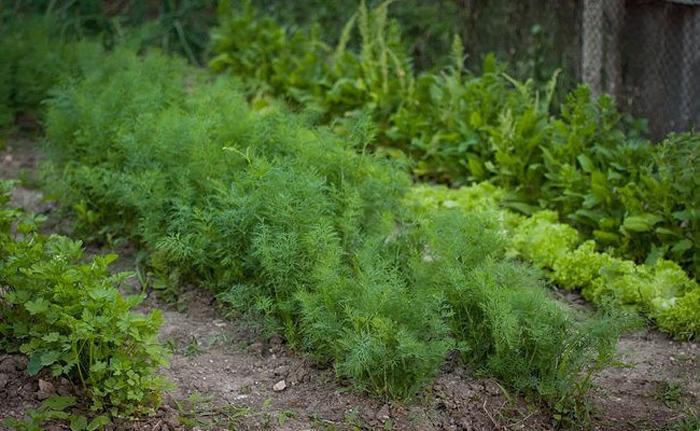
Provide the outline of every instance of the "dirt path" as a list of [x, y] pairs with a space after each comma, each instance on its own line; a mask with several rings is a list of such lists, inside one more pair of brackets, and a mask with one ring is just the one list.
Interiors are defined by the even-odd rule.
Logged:
[[[162, 407], [152, 416], [118, 424], [115, 429], [153, 430], [158, 431], [188, 429], [299, 430], [384, 429], [411, 430], [552, 430], [553, 414], [521, 399], [514, 399], [493, 380], [475, 378], [462, 368], [450, 363], [423, 397], [408, 405], [389, 403], [352, 392], [336, 380], [332, 370], [321, 369], [312, 362], [290, 351], [279, 338], [266, 339], [243, 319], [226, 319], [216, 308], [212, 296], [195, 287], [182, 294], [180, 302], [174, 305], [164, 304], [152, 294], [141, 307], [144, 312], [157, 307], [164, 310], [164, 323], [160, 334], [161, 340], [174, 351], [169, 367], [161, 372], [177, 387], [166, 393]], [[621, 365], [595, 375], [591, 406], [594, 417], [590, 430], [668, 430], [690, 409], [697, 409], [700, 398], [700, 347], [695, 343], [674, 342], [654, 330], [624, 336], [618, 344]], [[0, 418], [21, 416], [26, 409], [36, 408], [48, 393], [71, 393], [69, 383], [42, 375], [32, 378], [25, 376], [26, 360], [19, 356], [0, 354]], [[32, 177], [40, 160], [32, 140], [8, 140], [7, 150], [0, 152], [0, 178], [5, 178]], [[42, 201], [43, 193], [20, 186], [13, 195], [13, 205], [49, 215], [48, 229], [61, 232], [68, 225], [54, 216], [56, 205]], [[114, 265], [114, 270], [134, 270], [136, 251], [128, 246], [117, 250], [121, 257]], [[129, 281], [134, 291], [142, 291], [136, 278]]]

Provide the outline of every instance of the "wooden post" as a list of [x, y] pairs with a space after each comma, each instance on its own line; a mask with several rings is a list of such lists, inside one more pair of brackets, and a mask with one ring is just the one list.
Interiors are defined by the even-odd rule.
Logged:
[[682, 62], [679, 69], [680, 81], [680, 115], [678, 128], [681, 130], [689, 130], [693, 128], [700, 131], [700, 104], [697, 100], [700, 96], [700, 84], [695, 71], [700, 70], [700, 50], [697, 45], [700, 44], [700, 6], [688, 9], [683, 17], [684, 19], [683, 25]]
[[604, 54], [603, 37], [603, 12], [604, 8], [603, 3], [606, 0], [583, 0], [583, 30], [582, 53], [582, 68], [583, 80], [590, 88], [594, 97], [598, 97], [602, 92], [602, 70]]
[[604, 56], [605, 60], [603, 73], [605, 82], [604, 90], [616, 100], [619, 98], [622, 85], [622, 67], [620, 38], [625, 12], [625, 0], [605, 0], [604, 21], [605, 38], [604, 41]]

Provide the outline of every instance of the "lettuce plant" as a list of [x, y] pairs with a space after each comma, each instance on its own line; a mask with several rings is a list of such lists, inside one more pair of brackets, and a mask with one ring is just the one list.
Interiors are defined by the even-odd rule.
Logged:
[[419, 186], [413, 188], [407, 198], [407, 205], [420, 215], [438, 208], [457, 210], [468, 213], [483, 212], [494, 214], [508, 238], [508, 256], [523, 259], [548, 272], [548, 277], [558, 286], [566, 289], [580, 290], [584, 297], [599, 306], [614, 306], [620, 308], [631, 308], [655, 320], [660, 329], [680, 339], [698, 338], [698, 314], [693, 310], [697, 303], [700, 286], [677, 263], [661, 258], [643, 265], [598, 251], [594, 240], [583, 240], [582, 235], [570, 225], [558, 222], [557, 212], [549, 211], [539, 211], [528, 217], [517, 214], [500, 206], [507, 193], [488, 183], [482, 183], [475, 186], [456, 189], [441, 187]]

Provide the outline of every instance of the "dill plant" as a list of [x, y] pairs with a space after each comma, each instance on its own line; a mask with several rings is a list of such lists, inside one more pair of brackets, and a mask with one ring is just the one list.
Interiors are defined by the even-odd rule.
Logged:
[[504, 242], [496, 225], [486, 216], [467, 217], [455, 214], [415, 217], [402, 202], [411, 178], [389, 160], [362, 151], [373, 137], [362, 118], [353, 119], [346, 130], [358, 132], [339, 135], [324, 127], [310, 128], [303, 117], [276, 103], [249, 106], [234, 80], [224, 77], [212, 79], [157, 51], [141, 56], [119, 48], [81, 78], [65, 84], [50, 98], [46, 128], [51, 158], [58, 176], [52, 184], [68, 203], [79, 203], [96, 214], [98, 220], [139, 242], [150, 254], [150, 265], [170, 283], [196, 282], [210, 288], [226, 307], [258, 316], [296, 348], [307, 351], [320, 362], [332, 364], [341, 378], [349, 379], [357, 387], [387, 398], [411, 398], [435, 376], [448, 351], [457, 348], [478, 371], [498, 377], [512, 387], [550, 398], [571, 391], [584, 366], [608, 358], [621, 327], [616, 319], [592, 319], [590, 324], [581, 323], [548, 297], [537, 275], [522, 265], [504, 261]]

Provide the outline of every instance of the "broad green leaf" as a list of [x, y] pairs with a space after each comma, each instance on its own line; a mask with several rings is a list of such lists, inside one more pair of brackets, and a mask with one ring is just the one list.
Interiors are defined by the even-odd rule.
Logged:
[[48, 351], [41, 355], [41, 362], [43, 366], [47, 366], [50, 365], [54, 363], [58, 360], [60, 356], [60, 352], [51, 350], [53, 351]]
[[652, 230], [654, 225], [659, 222], [663, 221], [663, 218], [652, 214], [645, 214], [640, 216], [632, 216], [625, 219], [622, 227], [628, 231], [639, 232], [647, 232]]
[[614, 244], [619, 243], [620, 239], [618, 235], [613, 233], [600, 230], [593, 230], [593, 234], [596, 240], [605, 243]]
[[99, 374], [105, 371], [107, 367], [107, 363], [102, 361], [96, 361], [90, 368], [90, 372], [93, 373]]
[[76, 416], [78, 417], [73, 417], [71, 421], [70, 426], [71, 431], [83, 431], [87, 429], [87, 418], [84, 416]]
[[592, 171], [596, 168], [594, 164], [589, 157], [584, 154], [580, 154], [577, 158], [584, 172], [589, 173], [594, 172]]
[[583, 203], [584, 208], [589, 209], [594, 207], [598, 205], [604, 201], [598, 196], [593, 194], [589, 194], [585, 196]]
[[89, 431], [93, 431], [102, 428], [106, 425], [110, 423], [109, 417], [102, 415], [94, 418], [87, 426], [87, 430]]
[[591, 194], [595, 196], [598, 202], [610, 202], [612, 199], [612, 195], [610, 187], [607, 178], [603, 173], [598, 171], [594, 171], [591, 175]]
[[693, 219], [697, 217], [696, 211], [693, 209], [686, 209], [686, 210], [675, 212], [673, 214], [674, 218], [681, 221], [688, 221]]
[[108, 255], [100, 256], [96, 256], [95, 259], [98, 260], [105, 265], [109, 265], [110, 264], [119, 258], [119, 254], [106, 254]]
[[679, 254], [684, 252], [693, 248], [693, 242], [689, 239], [684, 239], [679, 241], [672, 247], [671, 252], [675, 254]]
[[667, 228], [661, 227], [656, 227], [655, 232], [661, 235], [667, 235], [672, 236], [679, 237], [682, 236], [678, 233], [674, 231]]
[[31, 376], [37, 375], [43, 367], [41, 356], [41, 352], [35, 352], [30, 358], [30, 360], [27, 366], [27, 373]]
[[37, 300], [28, 302], [24, 305], [27, 310], [30, 314], [34, 315], [43, 313], [47, 311], [49, 304], [44, 298], [38, 298]]
[[76, 398], [71, 396], [55, 396], [49, 398], [42, 403], [42, 406], [48, 409], [60, 411], [65, 410], [66, 408], [74, 406], [76, 403]]
[[50, 342], [54, 342], [58, 341], [61, 337], [62, 336], [58, 333], [56, 332], [52, 332], [42, 337], [43, 340], [50, 343]]
[[618, 221], [615, 219], [611, 217], [604, 217], [599, 220], [599, 224], [600, 230], [608, 231], [615, 230], [617, 229], [618, 225]]
[[70, 416], [69, 413], [61, 411], [53, 410], [50, 411], [46, 413], [47, 419], [68, 420]]
[[596, 222], [596, 224], [599, 220], [605, 216], [605, 214], [598, 211], [595, 211], [587, 209], [580, 209], [575, 212], [575, 214], [581, 217], [584, 217]]

